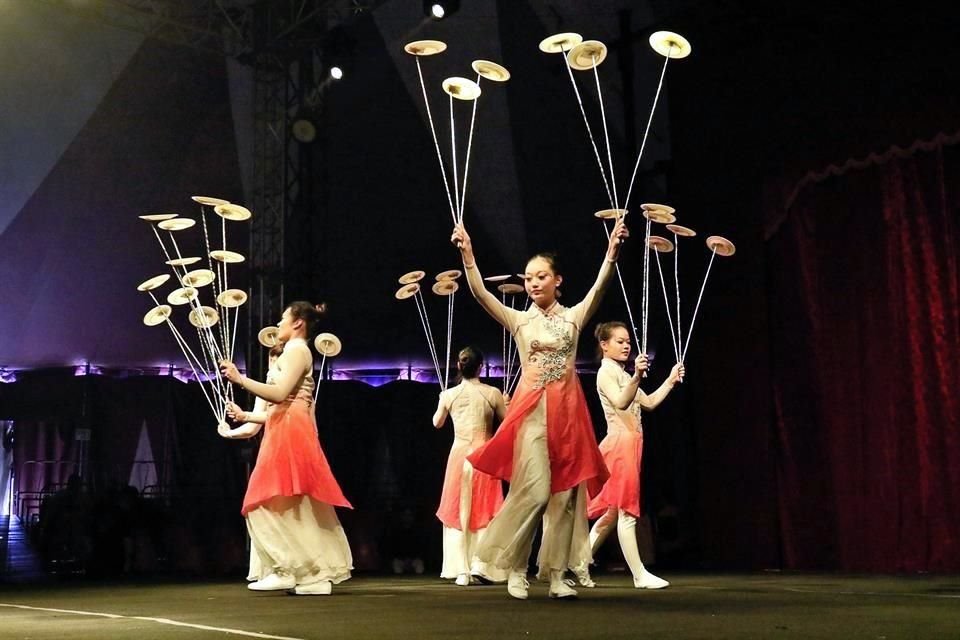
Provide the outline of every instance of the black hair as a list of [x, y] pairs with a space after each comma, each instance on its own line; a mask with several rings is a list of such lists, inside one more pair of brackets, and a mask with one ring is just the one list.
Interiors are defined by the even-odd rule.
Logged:
[[461, 376], [462, 379], [471, 379], [477, 377], [484, 361], [484, 356], [480, 350], [472, 346], [466, 346], [458, 352], [458, 363]]
[[320, 317], [327, 311], [326, 303], [315, 305], [306, 301], [296, 301], [289, 304], [287, 307], [290, 311], [293, 318], [303, 320], [306, 326], [307, 339], [311, 340], [318, 334]]

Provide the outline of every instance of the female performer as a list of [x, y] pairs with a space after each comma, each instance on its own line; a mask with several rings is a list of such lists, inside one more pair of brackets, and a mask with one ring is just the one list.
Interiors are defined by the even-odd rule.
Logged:
[[455, 438], [448, 459], [440, 505], [436, 515], [443, 524], [443, 562], [441, 578], [456, 579], [456, 585], [465, 586], [471, 583], [470, 566], [476, 542], [503, 502], [502, 486], [500, 480], [484, 473], [476, 471], [466, 459], [467, 455], [490, 438], [493, 432], [493, 420], [502, 421], [506, 411], [503, 395], [494, 387], [481, 383], [478, 376], [483, 363], [483, 353], [468, 345], [459, 352], [457, 365], [462, 379], [460, 384], [441, 393], [437, 409], [433, 417], [433, 424], [438, 429], [443, 426], [448, 415], [452, 416]]
[[597, 375], [597, 389], [607, 424], [607, 434], [599, 446], [610, 474], [609, 479], [599, 494], [592, 499], [588, 507], [588, 515], [590, 519], [599, 517], [589, 534], [591, 558], [616, 524], [620, 546], [634, 579], [635, 588], [658, 589], [666, 587], [669, 583], [646, 570], [641, 560], [636, 539], [636, 521], [640, 516], [640, 485], [643, 438], [640, 410], [652, 411], [667, 397], [675, 385], [683, 378], [685, 371], [682, 364], [675, 364], [664, 383], [649, 396], [639, 388], [642, 374], [648, 367], [647, 355], [641, 354], [635, 359], [635, 371], [632, 376], [624, 371], [631, 349], [630, 334], [623, 322], [609, 322], [598, 325], [594, 333], [603, 359]]
[[[271, 384], [258, 382], [242, 376], [230, 361], [221, 362], [223, 376], [273, 405], [266, 414], [265, 431], [256, 466], [250, 478], [242, 510], [253, 543], [260, 553], [261, 571], [260, 579], [248, 585], [250, 589], [260, 591], [293, 589], [296, 595], [328, 595], [333, 584], [349, 579], [352, 568], [352, 557], [346, 537], [334, 510], [336, 506], [352, 508], [335, 480], [319, 443], [313, 405], [313, 362], [307, 339], [313, 337], [321, 309], [306, 302], [293, 302], [284, 312], [278, 326], [278, 341], [285, 345], [276, 363], [276, 380]], [[238, 420], [259, 417], [245, 414], [234, 405], [231, 409]]]
[[502, 507], [479, 542], [473, 569], [487, 578], [499, 571], [508, 571], [508, 593], [519, 600], [528, 598], [527, 567], [537, 526], [544, 512], [552, 524], [542, 542], [541, 564], [546, 563], [550, 577], [550, 598], [574, 598], [577, 592], [563, 582], [563, 574], [568, 562], [575, 513], [585, 509], [584, 483], [593, 495], [598, 492], [608, 475], [597, 445], [583, 392], [574, 369], [577, 344], [581, 330], [596, 309], [613, 272], [621, 241], [629, 235], [621, 219], [613, 229], [605, 258], [596, 281], [582, 301], [569, 309], [558, 302], [558, 290], [563, 278], [554, 255], [540, 253], [528, 261], [525, 272], [525, 289], [534, 304], [527, 310], [509, 309], [485, 288], [475, 260], [471, 240], [461, 222], [455, 227], [450, 240], [460, 248], [470, 290], [484, 309], [512, 333], [517, 343], [522, 364], [521, 379], [504, 420], [494, 437], [467, 457], [476, 469], [510, 482], [510, 489]]

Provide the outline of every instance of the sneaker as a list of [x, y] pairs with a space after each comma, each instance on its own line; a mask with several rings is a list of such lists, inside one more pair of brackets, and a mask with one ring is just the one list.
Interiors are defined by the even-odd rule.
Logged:
[[[573, 572], [575, 574], [580, 585], [585, 588], [596, 588], [596, 583], [592, 579], [588, 570], [590, 569], [584, 568], [582, 569], [574, 569]], [[568, 586], [574, 586], [572, 583]]]
[[567, 581], [562, 580], [555, 582], [551, 582], [549, 593], [549, 597], [555, 599], [570, 599], [578, 597], [577, 591], [567, 584]]
[[282, 575], [273, 573], [262, 579], [247, 585], [248, 589], [256, 591], [263, 591], [286, 590], [294, 588], [296, 585], [295, 578], [291, 575]]
[[296, 595], [330, 595], [332, 591], [332, 582], [327, 580], [326, 580], [304, 585], [297, 585], [292, 592]]
[[509, 595], [517, 599], [526, 600], [528, 596], [529, 583], [525, 574], [520, 572], [511, 572], [508, 579], [507, 588]]
[[634, 586], [638, 589], [661, 589], [669, 586], [669, 582], [653, 574], [648, 571], [644, 570], [638, 578], [634, 578]]
[[462, 573], [457, 576], [455, 583], [458, 586], [468, 586], [472, 583], [469, 575], [470, 574]]

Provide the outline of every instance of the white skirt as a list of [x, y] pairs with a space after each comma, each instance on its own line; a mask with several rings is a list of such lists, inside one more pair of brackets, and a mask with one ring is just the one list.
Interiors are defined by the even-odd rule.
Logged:
[[336, 584], [350, 578], [353, 567], [351, 551], [343, 529], [332, 506], [306, 496], [282, 497], [273, 498], [263, 505], [249, 512], [246, 517], [252, 552], [258, 556], [256, 561], [251, 557], [250, 578], [261, 579], [272, 573], [295, 576], [296, 583], [304, 585], [328, 580]]

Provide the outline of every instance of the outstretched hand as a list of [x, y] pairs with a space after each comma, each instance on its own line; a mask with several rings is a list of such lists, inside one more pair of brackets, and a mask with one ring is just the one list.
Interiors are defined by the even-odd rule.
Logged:
[[474, 259], [471, 239], [469, 235], [466, 231], [463, 223], [457, 223], [453, 229], [450, 242], [460, 249], [463, 259], [465, 263], [472, 263]]
[[682, 382], [685, 375], [685, 366], [681, 363], [677, 363], [672, 367], [668, 381], [672, 384], [677, 384], [678, 382]]
[[623, 217], [619, 217], [616, 222], [609, 238], [607, 257], [612, 260], [616, 260], [619, 254], [620, 246], [625, 239], [629, 237], [629, 230], [626, 226]]
[[230, 382], [239, 384], [243, 377], [234, 363], [228, 360], [222, 360], [220, 363], [221, 374], [229, 380]]

